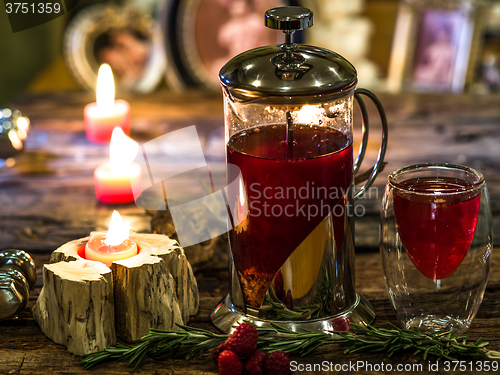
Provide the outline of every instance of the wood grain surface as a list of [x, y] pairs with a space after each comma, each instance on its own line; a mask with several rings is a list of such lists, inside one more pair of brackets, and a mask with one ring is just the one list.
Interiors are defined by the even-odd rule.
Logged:
[[[79, 357], [69, 354], [65, 348], [48, 340], [36, 325], [30, 311], [42, 286], [41, 266], [49, 261], [50, 253], [63, 243], [86, 236], [93, 230], [106, 230], [113, 208], [118, 210], [136, 232], [150, 232], [151, 214], [133, 204], [110, 206], [99, 203], [94, 197], [93, 170], [108, 159], [108, 146], [90, 144], [85, 138], [82, 115], [84, 104], [93, 101], [92, 97], [79, 93], [61, 93], [54, 95], [39, 95], [20, 98], [14, 105], [30, 117], [33, 126], [24, 153], [17, 158], [13, 167], [0, 168], [0, 249], [16, 248], [27, 250], [34, 256], [39, 276], [35, 290], [31, 292], [29, 306], [14, 320], [0, 322], [0, 374], [124, 374], [132, 371], [122, 363], [108, 363], [87, 372], [78, 364]], [[399, 167], [420, 162], [446, 162], [463, 164], [476, 168], [485, 175], [490, 194], [494, 218], [494, 237], [499, 240], [500, 188], [500, 96], [438, 95], [405, 94], [401, 95], [379, 95], [389, 119], [389, 145], [386, 156], [387, 166], [376, 182], [370, 196], [356, 202], [364, 206], [366, 214], [356, 219], [356, 286], [358, 291], [370, 300], [377, 312], [376, 327], [382, 327], [387, 322], [396, 322], [386, 292], [377, 248], [380, 205], [387, 175]], [[170, 131], [196, 124], [208, 163], [224, 163], [224, 136], [222, 100], [220, 96], [201, 92], [178, 94], [159, 92], [148, 96], [128, 98], [132, 109], [132, 137], [142, 143]], [[494, 250], [494, 260], [486, 293], [477, 317], [468, 333], [473, 341], [481, 337], [490, 342], [491, 349], [500, 350], [500, 258]], [[198, 270], [195, 275], [200, 289], [200, 310], [189, 324], [216, 331], [209, 318], [212, 309], [228, 291], [228, 267]], [[422, 364], [422, 372], [417, 367], [415, 373], [451, 373], [441, 365], [438, 372], [429, 370], [429, 363], [411, 355], [400, 355], [390, 358], [380, 355], [354, 354], [345, 356], [341, 348], [329, 345], [304, 358], [292, 358], [300, 363], [318, 363], [328, 361], [334, 364], [361, 361], [368, 363]], [[216, 374], [217, 370], [208, 353], [191, 360], [145, 361], [136, 374]], [[380, 132], [374, 108], [369, 107], [373, 120], [366, 159], [361, 171], [369, 169], [377, 156]], [[473, 370], [459, 373], [492, 373]], [[305, 374], [338, 372], [300, 372]], [[357, 129], [354, 138], [361, 139]], [[360, 373], [381, 373], [374, 370]]]

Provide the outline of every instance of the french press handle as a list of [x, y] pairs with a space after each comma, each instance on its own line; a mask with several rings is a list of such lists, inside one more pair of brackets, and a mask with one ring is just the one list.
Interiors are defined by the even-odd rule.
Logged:
[[388, 127], [385, 112], [381, 103], [377, 97], [371, 91], [361, 88], [355, 89], [354, 97], [358, 104], [362, 115], [361, 121], [362, 123], [362, 139], [357, 159], [354, 164], [354, 175], [358, 172], [364, 157], [368, 143], [369, 127], [369, 118], [366, 107], [361, 95], [365, 95], [375, 104], [380, 116], [382, 128], [382, 134], [381, 145], [376, 162], [365, 184], [354, 195], [354, 199], [361, 197], [372, 184], [383, 167], [383, 163], [387, 147], [388, 133]]

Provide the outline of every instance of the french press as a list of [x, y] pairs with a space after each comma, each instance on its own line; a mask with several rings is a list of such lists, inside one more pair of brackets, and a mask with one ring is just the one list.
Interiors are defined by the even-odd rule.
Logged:
[[[355, 88], [357, 81], [356, 70], [346, 59], [336, 53], [322, 48], [294, 43], [292, 37], [295, 31], [313, 26], [313, 13], [303, 7], [282, 7], [268, 10], [265, 15], [265, 26], [285, 32], [285, 43], [252, 49], [232, 58], [220, 71], [219, 76], [223, 91], [227, 172], [228, 181], [240, 181], [228, 184], [227, 197], [231, 213], [230, 250], [230, 293], [215, 309], [211, 317], [214, 324], [223, 331], [229, 331], [237, 323], [247, 319], [261, 326], [275, 320], [288, 329], [304, 328], [315, 330], [349, 330], [349, 323], [371, 323], [375, 317], [374, 308], [354, 290], [354, 200], [367, 190], [381, 169], [387, 144], [387, 124], [383, 108], [376, 96], [367, 90]], [[368, 117], [362, 95], [371, 99], [378, 110], [382, 124], [382, 143], [375, 166], [365, 184], [355, 192], [353, 177], [359, 169], [366, 150], [368, 135]], [[357, 158], [353, 163], [353, 103], [356, 99], [362, 113], [362, 141]]]

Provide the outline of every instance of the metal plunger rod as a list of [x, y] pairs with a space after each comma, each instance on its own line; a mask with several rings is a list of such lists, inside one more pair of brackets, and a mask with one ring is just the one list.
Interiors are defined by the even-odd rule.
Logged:
[[[286, 111], [286, 148], [287, 146], [286, 155], [286, 160], [293, 160], [293, 119], [290, 111]], [[282, 30], [285, 35], [285, 45], [290, 46], [293, 44], [293, 34], [296, 30]], [[287, 50], [286, 54], [288, 57], [291, 53]]]
[[[303, 30], [313, 26], [313, 14], [310, 9], [299, 7], [279, 7], [268, 10], [265, 14], [265, 23], [266, 27], [282, 31], [285, 35], [285, 44], [280, 47], [286, 52], [286, 56], [291, 58], [291, 51], [295, 48], [292, 36], [296, 30]], [[286, 160], [293, 160], [293, 119], [289, 110], [286, 113]]]
[[293, 119], [289, 110], [286, 113], [286, 144], [287, 148], [286, 153], [286, 160], [292, 160], [293, 158]]

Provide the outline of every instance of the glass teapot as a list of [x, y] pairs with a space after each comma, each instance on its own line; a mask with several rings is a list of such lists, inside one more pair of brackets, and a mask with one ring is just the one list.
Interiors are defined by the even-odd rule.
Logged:
[[[292, 43], [293, 32], [313, 26], [313, 16], [310, 10], [300, 7], [283, 7], [268, 10], [265, 15], [266, 26], [285, 32], [285, 43], [252, 49], [233, 58], [221, 69], [219, 76], [224, 96], [224, 115], [228, 182], [227, 197], [231, 215], [229, 238], [230, 256], [231, 293], [213, 310], [212, 321], [220, 330], [229, 331], [234, 324], [243, 320], [251, 320], [262, 326], [273, 320], [291, 328], [348, 330], [350, 322], [371, 323], [375, 316], [372, 306], [354, 291], [354, 242], [353, 201], [365, 192], [381, 169], [387, 144], [387, 123], [382, 105], [373, 93], [363, 89], [356, 89], [357, 77], [355, 68], [343, 57], [326, 49]], [[359, 168], [366, 150], [368, 135], [368, 115], [361, 95], [371, 98], [379, 112], [382, 125], [382, 143], [376, 163], [366, 183], [355, 192], [353, 178]], [[356, 99], [362, 113], [362, 141], [357, 158], [353, 162], [353, 103]]]

